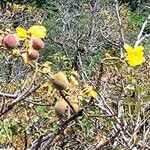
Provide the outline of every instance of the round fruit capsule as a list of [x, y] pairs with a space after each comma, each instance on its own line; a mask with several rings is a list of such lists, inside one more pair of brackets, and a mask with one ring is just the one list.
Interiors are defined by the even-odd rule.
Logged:
[[29, 50], [27, 54], [27, 58], [30, 60], [35, 60], [39, 58], [39, 52], [38, 51], [33, 49], [34, 50]]
[[17, 37], [13, 34], [9, 34], [5, 36], [3, 40], [3, 42], [8, 49], [12, 49], [16, 48], [16, 47], [18, 43]]
[[62, 100], [61, 100], [57, 102], [56, 101], [55, 107], [55, 111], [58, 116], [62, 116], [66, 114], [67, 110], [69, 107], [69, 106], [66, 101]]
[[39, 38], [33, 38], [32, 41], [32, 47], [37, 50], [39, 50], [43, 48], [44, 46], [44, 42]]
[[63, 72], [59, 72], [55, 74], [54, 73], [53, 79], [53, 83], [55, 87], [59, 90], [63, 90], [66, 89], [66, 88], [68, 84], [69, 83], [67, 78], [65, 74]]

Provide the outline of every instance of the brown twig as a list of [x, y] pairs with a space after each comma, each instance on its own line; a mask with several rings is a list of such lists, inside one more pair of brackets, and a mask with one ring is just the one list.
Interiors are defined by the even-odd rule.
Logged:
[[70, 103], [66, 97], [65, 96], [64, 94], [60, 89], [59, 92], [62, 97], [67, 103], [71, 109], [72, 109], [75, 114], [76, 114], [76, 112], [74, 108]]
[[99, 73], [96, 86], [96, 90], [100, 90], [99, 89], [101, 83], [101, 79], [103, 74], [103, 66], [104, 66], [102, 62], [100, 62], [100, 63], [99, 67], [100, 65]]
[[125, 41], [124, 35], [122, 27], [122, 21], [120, 16], [119, 7], [118, 0], [115, 0], [116, 6], [115, 4], [116, 10], [116, 11], [118, 22], [119, 27], [120, 41], [120, 52], [121, 57], [122, 59], [123, 55], [122, 47]]
[[33, 85], [37, 74], [37, 72], [35, 72], [33, 76], [32, 82], [31, 83], [27, 89], [22, 93], [18, 94], [17, 98], [15, 99], [14, 100], [12, 103], [5, 107], [3, 108], [5, 109], [1, 110], [0, 115], [0, 117], [4, 114], [11, 110], [12, 108], [13, 110], [13, 107], [21, 101], [28, 96], [32, 94], [33, 91], [34, 93], [35, 89], [36, 91], [38, 87], [39, 89], [40, 85], [36, 87], [32, 88]]
[[113, 136], [107, 140], [102, 144], [98, 144], [94, 150], [100, 150], [105, 146], [108, 144], [113, 142], [115, 138], [119, 135], [120, 131], [119, 129], [114, 135], [115, 136]]
[[[61, 134], [64, 129], [66, 128], [69, 123], [70, 122], [80, 116], [82, 116], [83, 112], [83, 109], [80, 110], [72, 116], [66, 120], [66, 121], [62, 123], [58, 131], [50, 136], [50, 133], [49, 133], [42, 137], [42, 140], [40, 136], [40, 142], [42, 146], [41, 149], [39, 146], [40, 150], [45, 150], [45, 147], [46, 149], [49, 145], [49, 144], [53, 142], [57, 135]], [[35, 150], [35, 148], [38, 144], [39, 139], [34, 143], [36, 144], [34, 144], [29, 148], [27, 149], [29, 150], [33, 150], [34, 149]], [[43, 142], [43, 146], [42, 144]]]
[[24, 150], [26, 150], [28, 145], [28, 142], [27, 137], [28, 139], [27, 134], [25, 129], [24, 132]]

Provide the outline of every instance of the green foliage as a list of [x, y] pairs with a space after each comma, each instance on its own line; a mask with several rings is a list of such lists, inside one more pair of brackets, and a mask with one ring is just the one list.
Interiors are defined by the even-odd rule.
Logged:
[[87, 136], [89, 136], [91, 132], [92, 127], [92, 123], [90, 119], [86, 117], [82, 117], [77, 121], [79, 121], [79, 125], [80, 125], [83, 133]]
[[[41, 23], [47, 28], [48, 32], [45, 42], [45, 47], [40, 52], [40, 56], [39, 60], [32, 63], [28, 67], [18, 62], [22, 59], [13, 60], [13, 66], [11, 66], [16, 68], [11, 72], [14, 74], [13, 82], [19, 81], [19, 85], [14, 86], [11, 82], [8, 85], [3, 79], [4, 74], [8, 62], [7, 58], [12, 52], [0, 54], [0, 62], [4, 67], [1, 69], [2, 75], [0, 74], [1, 85], [0, 90], [15, 94], [21, 89], [21, 94], [32, 81], [32, 77], [36, 70], [36, 64], [38, 68], [37, 78], [33, 81], [33, 88], [39, 84], [41, 88], [31, 94], [31, 101], [26, 100], [24, 96], [20, 105], [16, 105], [12, 112], [3, 115], [2, 122], [0, 122], [0, 147], [6, 148], [13, 143], [15, 148], [24, 148], [24, 139], [25, 141], [24, 130], [27, 134], [28, 147], [35, 143], [36, 140], [43, 135], [50, 133], [54, 139], [50, 144], [51, 148], [57, 149], [62, 146], [62, 149], [71, 149], [75, 148], [80, 149], [92, 148], [100, 143], [102, 144], [105, 142], [99, 137], [104, 136], [108, 140], [112, 138], [114, 139], [102, 148], [106, 149], [123, 149], [125, 143], [129, 143], [123, 138], [128, 135], [132, 145], [141, 145], [134, 139], [131, 138], [134, 133], [136, 125], [139, 123], [137, 135], [141, 138], [140, 143], [142, 140], [143, 134], [147, 129], [147, 110], [150, 98], [149, 93], [149, 65], [147, 61], [148, 53], [147, 51], [150, 44], [148, 40], [144, 40], [145, 54], [146, 62], [140, 66], [135, 67], [130, 67], [126, 62], [124, 58], [120, 58], [120, 49], [123, 41], [119, 41], [120, 37], [118, 30], [119, 26], [116, 20], [116, 15], [111, 0], [102, 1], [97, 5], [95, 5], [96, 8], [104, 4], [102, 13], [98, 12], [102, 9], [90, 11], [93, 1], [85, 0], [75, 0], [65, 1], [58, 9], [54, 4], [56, 1], [41, 0], [43, 1], [33, 0], [28, 1], [22, 0], [14, 3], [21, 3], [27, 7], [36, 6], [35, 11], [37, 13], [34, 17], [32, 11], [26, 11], [16, 14], [16, 21], [22, 15], [26, 16], [20, 24], [26, 27]], [[73, 114], [68, 109], [65, 116], [56, 116], [54, 109], [55, 101], [65, 99], [53, 85], [53, 74], [59, 70], [66, 72], [70, 84], [68, 88], [62, 92], [69, 102], [74, 99], [80, 105], [79, 110], [83, 109], [82, 113]], [[141, 27], [147, 16], [147, 12], [140, 15], [136, 12], [129, 12], [129, 16], [124, 16], [126, 21], [122, 23], [125, 28], [125, 40], [131, 44], [135, 41]], [[78, 75], [69, 76], [72, 72], [72, 65], [75, 60], [75, 55], [80, 50], [80, 56], [78, 56], [78, 62], [79, 67], [78, 71]], [[84, 86], [88, 83], [92, 85], [98, 94], [97, 98], [85, 97], [87, 90], [94, 91], [90, 88], [86, 89]], [[1, 109], [14, 101], [2, 95], [2, 102], [0, 105]], [[43, 68], [43, 62], [49, 61], [48, 66], [53, 73], [39, 73]], [[105, 11], [107, 17], [103, 19], [98, 18], [93, 27], [91, 22], [94, 16], [102, 15]], [[73, 79], [77, 82], [78, 86], [71, 87], [70, 77], [74, 77]], [[8, 27], [12, 28], [13, 21], [7, 15]], [[119, 131], [119, 138], [113, 137], [115, 133], [121, 127], [121, 135]], [[104, 28], [106, 39], [100, 34], [100, 30]], [[82, 53], [78, 46], [88, 47]], [[89, 32], [92, 26], [93, 34], [92, 37]], [[144, 131], [140, 126], [144, 121]], [[114, 40], [119, 46], [112, 44]], [[99, 65], [103, 61], [103, 68]], [[114, 148], [114, 141], [118, 143]], [[19, 74], [24, 75], [23, 77], [17, 76]], [[29, 3], [32, 5], [25, 5], [25, 3]], [[37, 7], [42, 5], [42, 9]], [[122, 113], [120, 108], [124, 108]], [[100, 23], [105, 21], [104, 25]], [[114, 35], [118, 36], [116, 40]], [[18, 69], [20, 72], [15, 73]], [[73, 120], [69, 118], [73, 116]], [[49, 137], [48, 141], [52, 141]], [[36, 101], [42, 98], [39, 102]], [[148, 142], [145, 139], [144, 143]], [[22, 46], [20, 43], [19, 48]], [[5, 27], [5, 21], [3, 27]]]
[[46, 106], [39, 106], [36, 108], [37, 114], [38, 116], [44, 118], [48, 118], [49, 116], [47, 115], [49, 115], [45, 107]]
[[129, 20], [129, 24], [131, 24], [135, 25], [139, 27], [141, 27], [148, 15], [148, 11], [147, 14], [146, 12], [144, 16], [144, 14], [140, 15], [142, 14], [138, 14], [135, 12], [131, 12], [128, 19]]

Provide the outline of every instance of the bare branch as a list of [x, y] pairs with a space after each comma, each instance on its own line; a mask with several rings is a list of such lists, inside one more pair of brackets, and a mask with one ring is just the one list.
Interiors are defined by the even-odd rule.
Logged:
[[38, 87], [39, 89], [39, 86], [32, 88], [34, 87], [32, 87], [36, 78], [37, 72], [38, 71], [36, 71], [33, 76], [32, 82], [31, 83], [27, 89], [22, 93], [18, 94], [18, 97], [17, 98], [13, 100], [13, 102], [4, 108], [3, 109], [2, 111], [1, 109], [0, 116], [0, 117], [4, 114], [11, 110], [11, 108], [12, 110], [14, 106], [21, 101], [26, 97], [30, 95], [31, 93], [32, 95], [32, 92], [36, 90]]
[[135, 43], [134, 47], [136, 47], [146, 38], [150, 37], [150, 34], [146, 34], [143, 36], [142, 37], [145, 27], [146, 29], [146, 25], [149, 23], [150, 19], [150, 14], [148, 17], [143, 24], [143, 25], [137, 37], [137, 41]]
[[12, 94], [4, 93], [0, 92], [0, 97], [3, 97], [15, 99], [17, 96], [17, 94]]
[[113, 142], [118, 135], [119, 135], [120, 131], [119, 129], [112, 137], [107, 140], [102, 144], [98, 144], [94, 150], [101, 150], [101, 148], [102, 148], [108, 144]]
[[116, 6], [115, 4], [117, 16], [119, 26], [120, 40], [120, 51], [121, 59], [123, 56], [123, 52], [122, 47], [125, 41], [124, 35], [122, 27], [122, 23], [119, 11], [119, 5], [118, 0], [115, 0]]

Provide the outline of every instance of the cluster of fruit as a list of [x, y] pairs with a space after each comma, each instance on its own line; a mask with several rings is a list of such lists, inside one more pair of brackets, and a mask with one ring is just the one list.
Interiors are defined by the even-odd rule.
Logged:
[[[79, 103], [77, 99], [75, 101], [75, 99], [71, 101], [70, 102], [70, 106], [71, 104], [72, 108], [70, 108], [69, 104], [64, 100], [57, 101], [55, 105], [55, 111], [58, 116], [62, 116], [66, 115], [69, 110], [72, 115], [73, 112], [72, 107], [76, 113], [77, 111], [78, 113], [79, 107]], [[63, 72], [59, 72], [53, 75], [53, 85], [54, 85], [56, 89], [60, 90], [64, 90], [68, 87], [69, 83], [69, 82], [66, 76]]]
[[[30, 60], [37, 60], [35, 59], [39, 58], [39, 50], [43, 48], [44, 46], [44, 41], [43, 43], [42, 39], [36, 37], [32, 37], [34, 38], [31, 38], [30, 42], [31, 42], [32, 49], [28, 50], [27, 53], [27, 58]], [[19, 41], [18, 37], [14, 34], [9, 34], [5, 36], [3, 40], [3, 42], [6, 47], [6, 48], [11, 50], [16, 48], [19, 43]]]
[[[62, 99], [56, 102], [55, 105], [55, 111], [58, 116], [66, 116], [66, 114], [70, 114], [77, 113], [79, 109], [79, 97], [77, 96], [81, 95], [87, 97], [92, 97], [96, 98], [97, 94], [93, 89], [93, 88], [89, 86], [85, 86], [83, 92], [80, 88], [76, 88], [77, 92], [78, 93], [74, 92], [76, 86], [77, 87], [78, 85], [78, 74], [74, 72], [69, 78], [62, 72], [61, 71], [54, 74], [50, 72], [50, 62], [49, 62], [42, 64], [42, 69], [40, 71], [49, 75], [52, 80], [52, 82], [54, 86], [62, 95], [65, 89], [69, 96], [66, 97], [61, 95]], [[43, 40], [46, 36], [46, 32], [47, 32], [46, 28], [43, 26], [41, 26], [36, 25], [31, 27], [27, 30], [21, 27], [17, 27], [16, 30], [16, 34], [10, 33], [7, 34], [3, 39], [3, 43], [7, 49], [13, 51], [12, 55], [16, 57], [17, 56], [21, 55], [24, 59], [25, 62], [30, 62], [30, 61], [38, 59], [40, 50], [44, 47], [44, 43]], [[24, 44], [22, 46], [22, 40]], [[18, 48], [21, 47], [23, 48]], [[79, 93], [81, 94], [76, 94]]]

